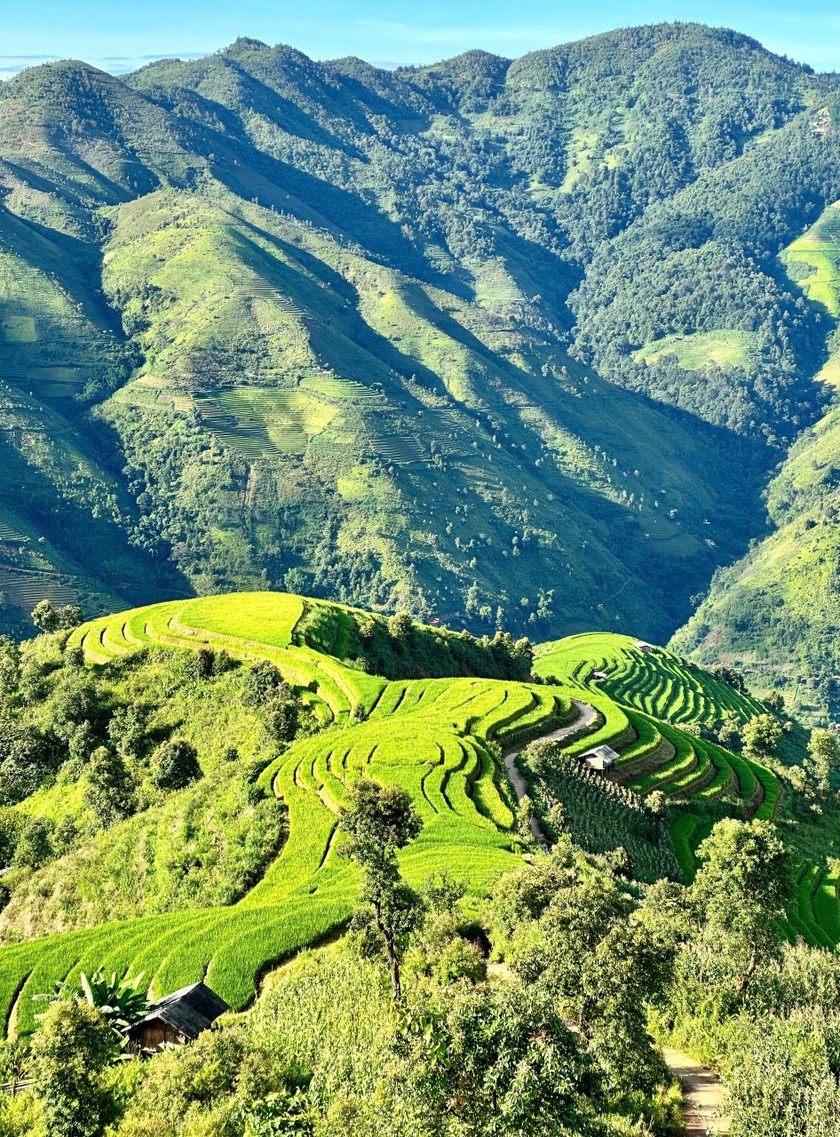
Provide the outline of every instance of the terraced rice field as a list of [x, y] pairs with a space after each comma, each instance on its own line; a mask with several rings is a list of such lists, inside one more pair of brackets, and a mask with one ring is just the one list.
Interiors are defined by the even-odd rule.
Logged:
[[[247, 896], [231, 907], [147, 917], [0, 948], [0, 1016], [11, 1034], [34, 1027], [32, 996], [99, 965], [131, 975], [145, 971], [158, 995], [205, 977], [235, 1009], [248, 1004], [263, 969], [344, 924], [352, 910], [358, 884], [355, 868], [336, 852], [337, 815], [352, 781], [362, 773], [409, 790], [425, 823], [421, 834], [400, 856], [403, 873], [412, 884], [445, 869], [467, 882], [469, 893], [480, 898], [495, 875], [514, 866], [524, 846], [513, 830], [513, 793], [493, 742], [508, 751], [565, 723], [572, 728], [562, 746], [572, 756], [604, 741], [621, 753], [613, 776], [642, 795], [659, 789], [678, 805], [671, 813], [674, 846], [686, 880], [694, 874], [694, 850], [713, 825], [716, 801], [731, 800], [747, 815], [773, 817], [780, 786], [771, 771], [684, 732], [674, 722], [711, 718], [730, 690], [700, 688], [698, 677], [665, 652], [638, 658], [626, 636], [579, 636], [544, 647], [536, 669], [559, 677], [559, 683], [535, 684], [471, 678], [391, 681], [347, 667], [339, 659], [346, 647], [351, 610], [284, 594], [252, 593], [169, 602], [91, 621], [74, 632], [70, 642], [83, 648], [89, 664], [102, 666], [147, 646], [191, 650], [207, 645], [246, 661], [267, 660], [276, 665], [318, 715], [325, 730], [293, 744], [261, 772], [260, 783], [283, 800], [289, 813], [289, 836], [281, 854]], [[798, 909], [791, 914], [784, 931], [823, 943], [840, 941], [835, 877], [805, 865]], [[573, 700], [595, 707], [596, 715], [576, 733], [573, 726], [581, 711]], [[610, 668], [611, 684], [590, 680], [592, 668]], [[738, 696], [734, 704], [748, 717], [750, 703]]]
[[[261, 773], [261, 784], [283, 798], [289, 813], [289, 836], [281, 855], [251, 892], [233, 907], [143, 918], [0, 949], [0, 1012], [14, 1030], [27, 1031], [34, 1026], [32, 995], [65, 978], [101, 964], [119, 971], [147, 972], [158, 994], [206, 977], [233, 1007], [243, 1007], [252, 997], [259, 974], [269, 964], [323, 936], [350, 917], [358, 884], [355, 868], [335, 853], [337, 811], [346, 801], [348, 784], [361, 773], [407, 788], [425, 820], [422, 834], [402, 856], [402, 869], [413, 884], [445, 867], [467, 882], [472, 894], [482, 896], [491, 877], [515, 865], [522, 846], [513, 831], [510, 791], [504, 770], [490, 746], [546, 724], [548, 730], [570, 713], [570, 701], [561, 692], [544, 686], [479, 679], [390, 681], [353, 670], [303, 644], [298, 630], [312, 616], [311, 605], [294, 596], [257, 593], [170, 603], [129, 611], [82, 626], [72, 637], [93, 664], [104, 664], [150, 644], [192, 649], [207, 644], [246, 659], [269, 659], [310, 699], [329, 729], [295, 744]], [[360, 707], [365, 721], [348, 720]]]
[[[578, 689], [579, 696], [597, 705], [605, 695], [622, 710], [638, 738], [628, 746], [621, 746], [615, 777], [642, 795], [659, 789], [674, 802], [687, 804], [671, 814], [671, 838], [685, 881], [693, 880], [696, 870], [696, 849], [710, 832], [716, 818], [714, 803], [734, 799], [744, 804], [746, 816], [773, 820], [782, 790], [778, 778], [766, 767], [678, 729], [681, 723], [710, 727], [729, 711], [744, 721], [767, 710], [762, 704], [659, 647], [643, 653], [629, 636], [588, 632], [538, 647], [535, 671], [544, 676], [555, 676], [565, 687]], [[796, 893], [796, 905], [788, 912], [783, 930], [792, 940], [801, 935], [808, 943], [826, 946], [840, 945], [840, 910], [837, 874], [827, 866], [801, 864]]]
[[[631, 637], [612, 634], [587, 633], [538, 647], [535, 668], [540, 675], [552, 675], [583, 690], [599, 690], [616, 701], [677, 725], [688, 722], [708, 727], [720, 720], [724, 712], [732, 711], [744, 722], [767, 709], [750, 696], [740, 694], [730, 686], [658, 647], [647, 653], [636, 648]], [[593, 672], [602, 672], [607, 676], [602, 681], [593, 677]]]
[[324, 431], [338, 413], [337, 408], [309, 393], [297, 389], [277, 388], [240, 387], [219, 393], [211, 398], [196, 399], [195, 403], [204, 424], [218, 437], [219, 441], [251, 458], [260, 458], [269, 455], [300, 455], [304, 453], [311, 440]]
[[840, 305], [837, 298], [840, 287], [840, 211], [840, 203], [835, 203], [826, 210], [815, 224], [801, 237], [788, 246], [782, 255], [791, 275], [797, 278], [811, 300], [823, 304], [832, 316], [840, 316]]
[[71, 586], [55, 574], [0, 568], [0, 590], [6, 593], [12, 602], [18, 605], [26, 612], [31, 611], [39, 601], [48, 598], [55, 605], [75, 604], [78, 596]]

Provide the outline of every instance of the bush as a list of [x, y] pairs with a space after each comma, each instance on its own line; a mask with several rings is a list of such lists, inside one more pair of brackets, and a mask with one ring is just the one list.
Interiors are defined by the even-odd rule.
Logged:
[[183, 739], [176, 739], [162, 745], [157, 752], [153, 768], [153, 782], [159, 789], [174, 790], [183, 788], [203, 776], [195, 747]]
[[49, 1137], [99, 1137], [114, 1116], [114, 1103], [104, 1084], [103, 1071], [116, 1051], [112, 1031], [98, 1010], [76, 1000], [60, 1000], [53, 1003], [46, 1012], [32, 1042], [32, 1071], [36, 1095], [40, 1101]]
[[86, 803], [103, 827], [108, 827], [129, 816], [135, 808], [134, 789], [133, 781], [121, 757], [105, 746], [96, 749], [91, 756], [87, 771], [87, 783]]

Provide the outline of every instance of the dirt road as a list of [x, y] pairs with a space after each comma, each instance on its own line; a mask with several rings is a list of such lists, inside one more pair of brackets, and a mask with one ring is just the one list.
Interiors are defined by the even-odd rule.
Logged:
[[679, 1079], [683, 1088], [684, 1118], [687, 1137], [716, 1137], [730, 1133], [730, 1118], [720, 1115], [724, 1104], [724, 1091], [716, 1075], [711, 1071], [695, 1062], [692, 1058], [680, 1051], [666, 1048], [663, 1053], [666, 1064], [673, 1075]]
[[[578, 711], [577, 717], [570, 723], [534, 741], [558, 741], [578, 732], [595, 721], [597, 713], [592, 706], [574, 698], [572, 701]], [[524, 748], [519, 748], [504, 755], [504, 762], [518, 802], [527, 793], [527, 786], [523, 776], [516, 765], [515, 760]], [[532, 835], [538, 843], [550, 846], [550, 842], [533, 816], [530, 823]]]

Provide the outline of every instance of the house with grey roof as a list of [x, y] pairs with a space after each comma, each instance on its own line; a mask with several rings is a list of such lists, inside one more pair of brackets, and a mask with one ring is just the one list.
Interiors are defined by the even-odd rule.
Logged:
[[202, 981], [176, 991], [155, 1003], [143, 1018], [132, 1024], [125, 1031], [132, 1049], [148, 1052], [164, 1049], [167, 1045], [179, 1045], [193, 1040], [213, 1023], [221, 1014], [230, 1009], [227, 1003]]

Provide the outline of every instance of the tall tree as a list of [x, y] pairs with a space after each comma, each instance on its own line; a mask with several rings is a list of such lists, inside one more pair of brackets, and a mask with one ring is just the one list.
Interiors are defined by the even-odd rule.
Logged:
[[717, 824], [708, 838], [702, 842], [697, 851], [701, 866], [688, 893], [697, 929], [697, 947], [701, 976], [711, 983], [734, 981], [737, 994], [742, 997], [758, 965], [779, 953], [779, 941], [776, 922], [783, 915], [792, 891], [792, 881], [788, 854], [776, 828], [769, 822], [760, 820], [749, 823], [725, 818]]
[[830, 776], [833, 770], [840, 768], [840, 736], [832, 730], [814, 730], [809, 741], [806, 765], [808, 772], [816, 783], [821, 792], [826, 793], [830, 790]]
[[360, 899], [367, 907], [388, 959], [393, 994], [396, 1000], [402, 997], [400, 962], [409, 935], [418, 922], [421, 906], [420, 898], [405, 883], [400, 875], [396, 854], [420, 833], [422, 822], [407, 792], [396, 786], [383, 786], [372, 780], [362, 778], [350, 791], [350, 807], [342, 812], [338, 827], [347, 837], [341, 852], [352, 859], [362, 870], [364, 883]]

